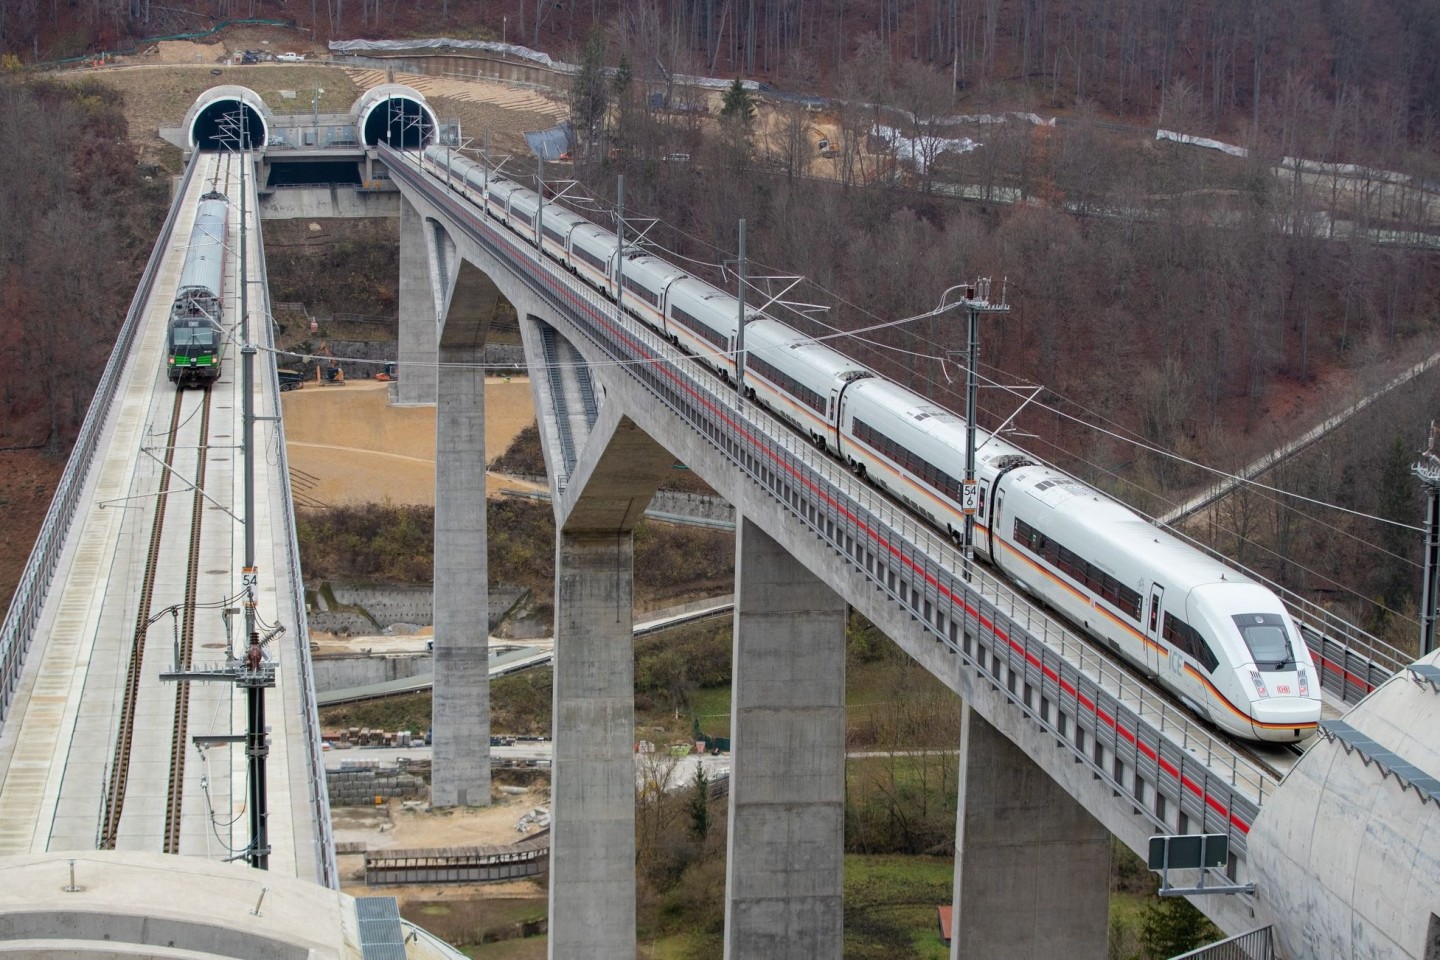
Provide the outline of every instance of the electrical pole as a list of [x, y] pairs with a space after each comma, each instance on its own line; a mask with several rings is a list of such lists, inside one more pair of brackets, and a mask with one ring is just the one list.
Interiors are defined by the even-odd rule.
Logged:
[[738, 280], [738, 312], [737, 335], [735, 358], [735, 378], [738, 398], [743, 401], [745, 395], [744, 380], [745, 350], [746, 304], [745, 292], [746, 284], [746, 222], [743, 218], [738, 221], [738, 264], [737, 268]]
[[246, 658], [254, 657], [256, 662], [235, 681], [247, 691], [247, 727], [246, 752], [250, 767], [248, 804], [251, 830], [250, 864], [258, 869], [268, 869], [268, 817], [265, 767], [268, 745], [264, 722], [264, 688], [274, 685], [274, 667], [262, 672], [256, 620], [258, 581], [255, 551], [254, 429], [255, 419], [253, 406], [255, 345], [252, 341], [248, 310], [247, 217], [247, 186], [246, 175], [251, 145], [248, 130], [248, 117], [242, 117], [240, 180], [240, 295], [241, 301], [240, 332], [242, 363], [242, 413], [244, 469], [244, 552], [242, 582], [244, 593], [245, 634], [252, 642]]
[[618, 322], [623, 322], [623, 269], [625, 242], [625, 224], [623, 214], [624, 186], [624, 177], [621, 173], [617, 178], [617, 191], [616, 210], [618, 246], [616, 256], [616, 295], [615, 299], [617, 310], [616, 318]]
[[537, 192], [538, 202], [536, 218], [537, 259], [543, 259], [543, 208], [544, 202], [543, 157], [537, 154]]
[[1421, 609], [1421, 626], [1420, 649], [1421, 657], [1436, 650], [1437, 601], [1440, 597], [1440, 455], [1436, 452], [1437, 426], [1433, 420], [1430, 427], [1429, 446], [1413, 469], [1426, 489], [1427, 503]]
[[998, 305], [989, 301], [991, 278], [983, 278], [963, 288], [961, 301], [968, 313], [968, 334], [966, 388], [966, 450], [965, 473], [962, 490], [962, 508], [964, 516], [963, 548], [965, 563], [965, 574], [968, 579], [974, 558], [974, 533], [975, 515], [978, 504], [978, 492], [975, 474], [976, 441], [977, 373], [979, 349], [979, 319], [982, 314], [1006, 313], [1010, 309], [1003, 299]]

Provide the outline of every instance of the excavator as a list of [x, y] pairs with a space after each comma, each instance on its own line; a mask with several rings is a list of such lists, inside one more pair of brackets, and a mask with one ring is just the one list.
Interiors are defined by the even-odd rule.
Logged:
[[328, 346], [328, 341], [321, 341], [313, 354], [316, 358], [325, 357], [325, 361], [317, 360], [315, 381], [321, 385], [343, 385], [345, 378], [343, 369], [339, 365], [338, 360]]

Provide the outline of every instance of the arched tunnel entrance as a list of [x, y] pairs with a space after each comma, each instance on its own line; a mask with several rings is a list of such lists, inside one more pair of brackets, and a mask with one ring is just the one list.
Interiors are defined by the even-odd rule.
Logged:
[[407, 97], [390, 97], [373, 103], [364, 119], [362, 134], [363, 140], [367, 146], [382, 143], [401, 149], [414, 149], [433, 142], [435, 135], [435, 118], [426, 105]]
[[236, 86], [223, 86], [207, 90], [198, 97], [186, 116], [189, 141], [196, 150], [206, 151], [264, 148], [269, 138], [269, 109], [257, 94], [247, 88]]
[[253, 149], [265, 146], [266, 138], [265, 126], [258, 112], [249, 106], [236, 101], [217, 101], [201, 110], [192, 127], [191, 136], [198, 149], [204, 151], [212, 150]]

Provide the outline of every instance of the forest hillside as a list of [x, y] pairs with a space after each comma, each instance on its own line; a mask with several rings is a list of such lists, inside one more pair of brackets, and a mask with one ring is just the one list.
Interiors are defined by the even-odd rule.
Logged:
[[[1440, 168], [1435, 123], [1437, 7], [1409, 0], [1354, 5], [1287, 2], [1004, 4], [955, 0], [681, 0], [634, 3], [286, 0], [226, 0], [205, 4], [104, 0], [74, 6], [19, 0], [0, 7], [11, 124], [42, 89], [26, 64], [138, 44], [143, 37], [208, 30], [227, 17], [290, 21], [295, 45], [320, 53], [328, 37], [439, 36], [525, 41], [580, 66], [567, 91], [578, 140], [571, 172], [601, 204], [613, 198], [617, 174], [626, 174], [626, 209], [656, 220], [647, 241], [731, 284], [738, 218], [747, 220], [752, 275], [804, 278], [783, 299], [821, 306], [784, 317], [815, 334], [868, 331], [836, 342], [889, 375], [960, 409], [960, 319], [932, 312], [951, 286], [991, 276], [1012, 312], [983, 331], [980, 421], [1139, 507], [1158, 514], [1213, 477], [1192, 462], [1230, 471], [1432, 353], [1439, 298]], [[1437, 390], [1420, 378], [1278, 480], [1319, 506], [1258, 489], [1211, 512], [1195, 531], [1270, 576], [1401, 638], [1413, 632], [1421, 503], [1406, 464], [1423, 445]], [[50, 410], [44, 443], [63, 450], [82, 405], [17, 378], [7, 398], [13, 409]], [[684, 73], [764, 81], [728, 90], [718, 111], [694, 111], [673, 80]], [[21, 190], [18, 172], [6, 182], [19, 223], [50, 222], [61, 207], [50, 193]], [[11, 302], [33, 302], [44, 290], [41, 271], [8, 271]], [[35, 335], [12, 309], [7, 318], [13, 343]]]

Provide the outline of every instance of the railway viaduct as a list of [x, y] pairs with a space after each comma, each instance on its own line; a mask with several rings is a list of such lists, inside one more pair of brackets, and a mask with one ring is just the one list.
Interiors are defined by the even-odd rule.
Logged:
[[[1252, 893], [1192, 898], [1231, 935], [1262, 929], [1280, 957], [1440, 956], [1440, 785], [1439, 678], [1434, 662], [1398, 662], [1319, 630], [1306, 634], [1325, 670], [1326, 732], [1282, 779], [1155, 697], [1116, 664], [981, 570], [966, 576], [951, 544], [693, 366], [651, 332], [617, 320], [615, 307], [418, 168], [415, 153], [366, 137], [359, 163], [386, 174], [401, 220], [401, 402], [437, 405], [435, 804], [484, 804], [490, 792], [485, 637], [469, 627], [486, 621], [483, 349], [498, 296], [515, 306], [527, 357], [547, 375], [532, 378], [557, 520], [556, 628], [550, 956], [628, 959], [635, 957], [631, 531], [671, 461], [680, 458], [737, 508], [737, 557], [731, 783], [725, 933], [727, 957], [840, 957], [843, 932], [844, 620], [847, 605], [860, 611], [966, 702], [956, 834], [954, 957], [1104, 956], [1110, 837], [1143, 854], [1151, 834], [1225, 833], [1231, 843], [1228, 863], [1204, 877], [1209, 884], [1255, 884]], [[190, 131], [228, 104], [265, 116], [257, 96], [230, 90], [192, 111]], [[402, 87], [385, 93], [417, 108], [391, 113], [426, 139], [423, 97]], [[7, 618], [3, 662], [24, 660]], [[375, 99], [351, 121], [365, 130]]]
[[[517, 309], [527, 356], [549, 375], [532, 377], [557, 516], [557, 624], [551, 954], [627, 957], [634, 953], [629, 614], [631, 530], [672, 458], [681, 459], [737, 507], [732, 800], [726, 903], [726, 956], [838, 957], [841, 934], [844, 610], [853, 605], [966, 701], [954, 899], [955, 957], [1103, 956], [1106, 942], [1104, 895], [1112, 834], [1143, 855], [1150, 833], [1225, 832], [1238, 852], [1209, 883], [1254, 882], [1254, 894], [1195, 896], [1196, 903], [1232, 935], [1268, 925], [1282, 956], [1364, 956], [1375, 950], [1425, 957], [1440, 929], [1432, 911], [1436, 859], [1438, 742], [1425, 728], [1438, 707], [1431, 664], [1390, 671], [1311, 641], [1332, 676], [1328, 731], [1284, 780], [1254, 769], [1193, 724], [1160, 707], [1000, 583], [962, 579], [951, 549], [685, 362], [656, 337], [615, 319], [615, 306], [576, 281], [398, 152], [381, 149], [401, 196], [401, 400], [437, 403], [437, 557], [452, 525], [483, 553], [483, 486], [458, 461], [481, 463], [478, 351], [498, 295]], [[436, 574], [436, 656], [472, 656], [460, 627], [482, 611], [473, 565]], [[453, 722], [455, 738], [485, 715], [475, 691], [440, 699], [437, 686], [436, 731]], [[484, 774], [456, 765], [451, 797], [484, 793]], [[1358, 671], [1381, 686], [1342, 722], [1338, 716], [1376, 685], [1346, 690]], [[1399, 870], [1404, 894], [1387, 896], [1383, 877]], [[437, 378], [414, 375], [432, 355], [439, 359]], [[1377, 880], [1370, 894], [1355, 896], [1367, 873]]]

